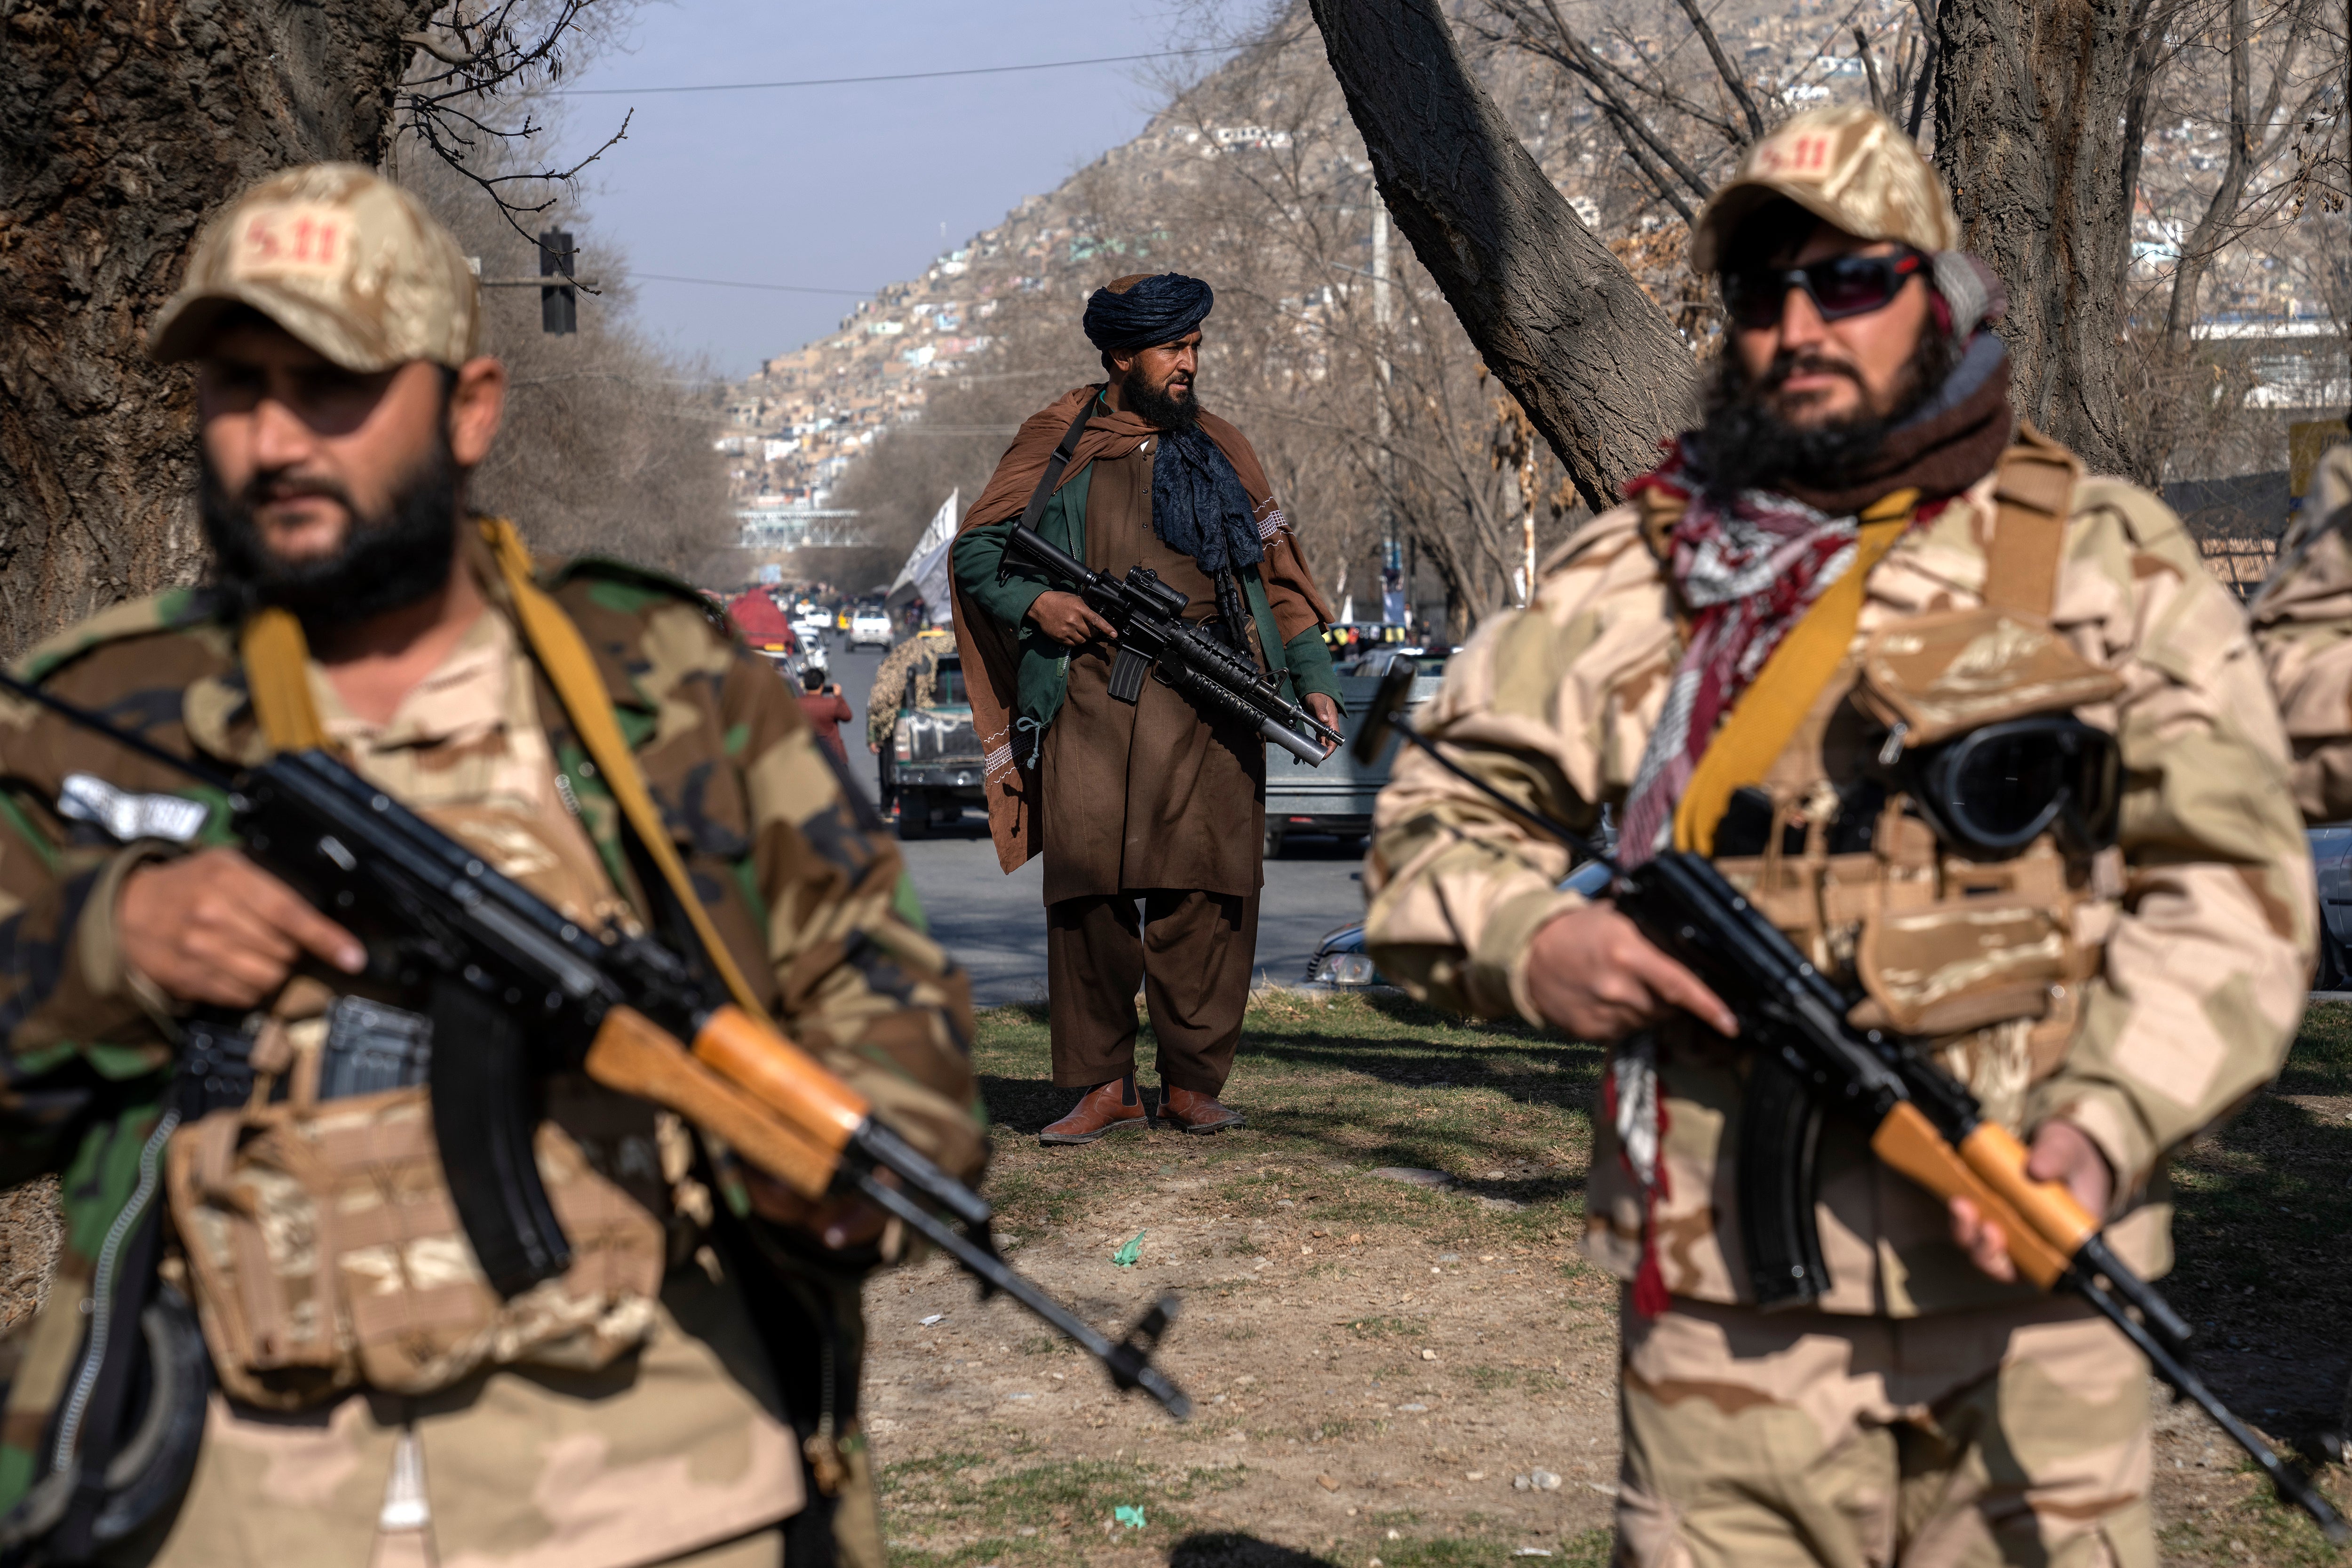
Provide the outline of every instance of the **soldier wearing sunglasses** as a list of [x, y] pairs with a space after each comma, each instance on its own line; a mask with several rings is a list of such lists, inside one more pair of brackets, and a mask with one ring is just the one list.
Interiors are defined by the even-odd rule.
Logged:
[[[2130, 1264], [2154, 1277], [2169, 1264], [2167, 1154], [2274, 1073], [2301, 1012], [2315, 905], [2277, 715], [2237, 607], [2159, 500], [2082, 465], [2016, 416], [1996, 278], [1962, 251], [1947, 193], [1915, 147], [1883, 116], [1855, 106], [1800, 115], [1755, 145], [1693, 226], [1692, 265], [1718, 280], [1727, 320], [1698, 425], [1545, 564], [1532, 605], [1489, 622], [1454, 658], [1425, 724], [1470, 772], [1581, 828], [1612, 810], [1629, 862], [1672, 847], [1706, 854], [1854, 1000], [1853, 1017], [1934, 1056], [2030, 1145], [2032, 1175], [2068, 1185]], [[1381, 801], [1366, 875], [1371, 944], [1382, 970], [1442, 1005], [1610, 1042], [1588, 1193], [1585, 1250], [1624, 1280], [1620, 1564], [2153, 1563], [2146, 1364], [2082, 1302], [2021, 1283], [1999, 1228], [1908, 1184], [1833, 1115], [1822, 1127], [1816, 1205], [1828, 1288], [1768, 1313], [1743, 1251], [1738, 1165], [1748, 1065], [1731, 1010], [1609, 906], [1559, 889], [1565, 852], [1433, 763], [1405, 754]]]

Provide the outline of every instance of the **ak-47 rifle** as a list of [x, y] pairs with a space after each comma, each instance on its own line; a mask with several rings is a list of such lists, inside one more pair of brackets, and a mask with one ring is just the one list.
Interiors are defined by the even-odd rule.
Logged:
[[[322, 751], [288, 752], [234, 777], [164, 750], [37, 687], [0, 674], [0, 686], [226, 796], [246, 852], [363, 941], [372, 978], [430, 998], [436, 1036], [427, 1070], [436, 1134], [458, 1216], [488, 1280], [509, 1298], [567, 1268], [571, 1254], [532, 1159], [532, 1077], [575, 1066], [606, 1087], [656, 1102], [698, 1124], [806, 1199], [855, 1191], [901, 1220], [979, 1278], [983, 1294], [1003, 1290], [1100, 1361], [1119, 1389], [1140, 1387], [1180, 1419], [1190, 1413], [1190, 1399], [1149, 1360], [1179, 1303], [1164, 1296], [1121, 1341], [1113, 1342], [1003, 1259], [990, 1236], [990, 1205], [875, 1117], [866, 1099], [772, 1026], [726, 1001], [700, 966], [650, 934], [592, 930], [575, 922]], [[947, 1211], [969, 1235], [942, 1221], [927, 1205]]]
[[[2190, 1330], [2158, 1292], [2111, 1253], [2094, 1218], [2062, 1184], [2030, 1178], [2025, 1148], [2004, 1128], [1986, 1119], [1969, 1090], [1900, 1037], [1847, 1021], [1855, 999], [1843, 994], [1702, 855], [1668, 849], [1629, 869], [1565, 824], [1515, 801], [1455, 762], [1401, 715], [1412, 679], [1405, 670], [1387, 677], [1354, 744], [1360, 763], [1376, 758], [1391, 731], [1519, 818], [1613, 872], [1613, 902], [1651, 942], [1685, 965], [1733, 1010], [1767, 1086], [1768, 1114], [1743, 1131], [1742, 1198], [1744, 1234], [1781, 1264], [1756, 1266], [1759, 1300], [1786, 1303], [1813, 1300], [1827, 1279], [1813, 1236], [1814, 1152], [1822, 1107], [1833, 1108], [1867, 1131], [1875, 1156], [1943, 1199], [1964, 1197], [2001, 1227], [2019, 1269], [2042, 1288], [2074, 1289], [2138, 1348], [2159, 1375], [2204, 1411], [2265, 1470], [2283, 1498], [2307, 1512], [2333, 1543], [2347, 1540], [2346, 1522], [2304, 1472], [2284, 1459], [2226, 1407], [2186, 1363]], [[1747, 1115], [1757, 1116], [1760, 1098], [1751, 1086]], [[1777, 1266], [1790, 1277], [1765, 1278]]]

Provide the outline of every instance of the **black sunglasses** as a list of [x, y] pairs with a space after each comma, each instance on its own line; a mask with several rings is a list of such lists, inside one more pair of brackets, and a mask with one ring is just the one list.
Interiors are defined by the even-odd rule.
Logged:
[[2119, 750], [2113, 736], [2067, 715], [2047, 715], [1992, 723], [1913, 755], [1911, 783], [1913, 797], [1944, 841], [1982, 861], [2007, 858], [2053, 829], [2077, 853], [2094, 853], [2116, 842], [2121, 786]]
[[1890, 303], [1908, 278], [1920, 272], [1927, 258], [1920, 252], [1907, 248], [1888, 256], [1839, 255], [1801, 268], [1728, 270], [1721, 278], [1726, 308], [1736, 323], [1748, 329], [1767, 329], [1780, 322], [1790, 290], [1804, 290], [1824, 321], [1875, 311]]

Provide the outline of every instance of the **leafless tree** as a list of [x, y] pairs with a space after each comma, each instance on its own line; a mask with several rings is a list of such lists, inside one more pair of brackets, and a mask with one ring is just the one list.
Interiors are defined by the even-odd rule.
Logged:
[[[186, 579], [197, 563], [191, 378], [146, 360], [146, 327], [178, 280], [184, 256], [203, 221], [233, 193], [276, 168], [329, 158], [379, 163], [405, 112], [402, 85], [417, 61], [519, 84], [555, 68], [563, 39], [582, 20], [573, 0], [543, 10], [496, 5], [453, 31], [455, 14], [436, 25], [436, 0], [349, 0], [330, 5], [229, 0], [196, 10], [119, 0], [56, 0], [5, 7], [7, 47], [0, 52], [0, 646], [12, 651], [116, 599]], [[418, 38], [471, 61], [462, 68], [424, 49]]]

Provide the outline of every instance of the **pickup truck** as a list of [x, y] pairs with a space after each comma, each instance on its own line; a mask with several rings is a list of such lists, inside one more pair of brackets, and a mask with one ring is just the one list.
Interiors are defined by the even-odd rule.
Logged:
[[1294, 834], [1332, 835], [1344, 840], [1360, 839], [1370, 832], [1375, 799], [1387, 780], [1395, 748], [1391, 746], [1377, 763], [1357, 764], [1349, 752], [1351, 743], [1393, 658], [1412, 660], [1417, 672], [1408, 702], [1408, 712], [1433, 699], [1440, 687], [1445, 657], [1406, 652], [1376, 652], [1342, 668], [1339, 683], [1347, 715], [1340, 726], [1349, 742], [1318, 765], [1307, 764], [1278, 747], [1268, 746], [1265, 798], [1265, 857], [1280, 858], [1286, 838]]
[[894, 727], [884, 809], [888, 812], [895, 804], [898, 837], [910, 840], [928, 837], [936, 826], [955, 824], [966, 805], [984, 806], [982, 751], [973, 722], [959, 658], [943, 656], [938, 662], [935, 700], [920, 703], [921, 671], [909, 671], [904, 702]]

